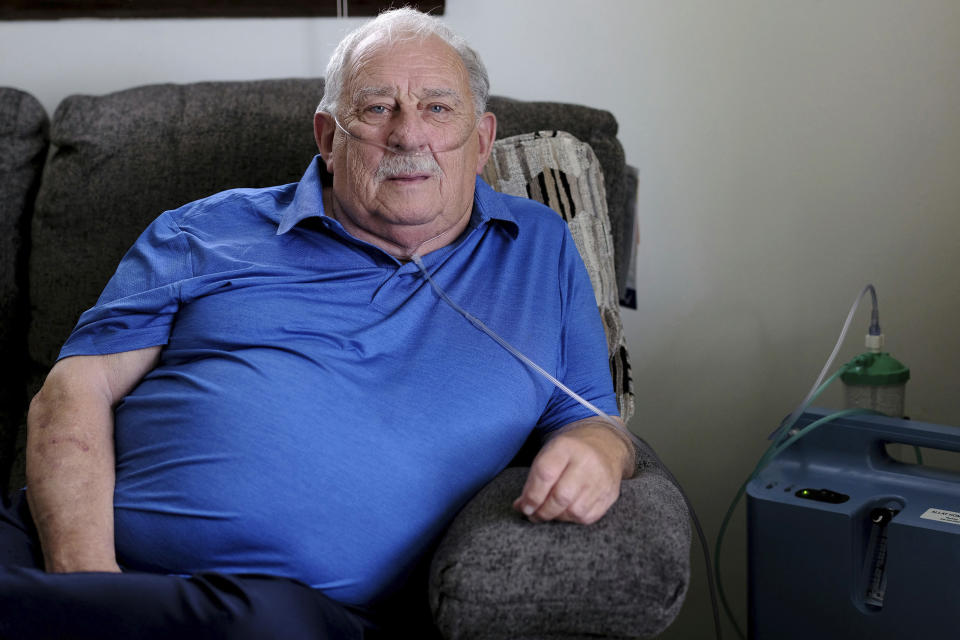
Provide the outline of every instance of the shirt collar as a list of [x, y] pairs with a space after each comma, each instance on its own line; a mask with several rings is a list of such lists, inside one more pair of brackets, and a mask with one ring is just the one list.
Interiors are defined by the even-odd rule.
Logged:
[[311, 162], [296, 188], [292, 199], [286, 207], [278, 223], [277, 235], [285, 234], [304, 219], [311, 217], [325, 218], [322, 196], [322, 187], [320, 177], [320, 156], [316, 155]]
[[[324, 212], [320, 174], [321, 157], [317, 154], [312, 161], [297, 186], [293, 197], [280, 218], [276, 235], [285, 234], [306, 218], [314, 217], [330, 219]], [[519, 228], [516, 218], [493, 189], [477, 175], [474, 196], [474, 205], [467, 231], [471, 231], [489, 221], [497, 221], [514, 240], [518, 236]]]
[[512, 239], [516, 239], [519, 232], [519, 225], [513, 213], [506, 205], [503, 197], [477, 175], [475, 184], [474, 207], [469, 225], [469, 231], [488, 221], [496, 221], [509, 234]]

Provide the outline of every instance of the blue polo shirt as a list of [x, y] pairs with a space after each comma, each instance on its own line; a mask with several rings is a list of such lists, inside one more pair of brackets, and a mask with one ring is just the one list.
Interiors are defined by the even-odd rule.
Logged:
[[[533, 429], [546, 432], [591, 415], [442, 302], [413, 263], [402, 264], [378, 248], [354, 238], [324, 212], [316, 158], [300, 182], [272, 188], [230, 190], [160, 215], [129, 250], [95, 306], [83, 314], [59, 357], [113, 353], [164, 344], [158, 364], [116, 409], [117, 483], [115, 493], [116, 544], [121, 564], [132, 569], [178, 574], [210, 570], [278, 575], [298, 579], [345, 603], [370, 604], [395, 588], [462, 505], [508, 463]], [[605, 339], [589, 279], [563, 219], [539, 203], [499, 194], [478, 179], [470, 225], [455, 242], [422, 258], [435, 280], [452, 298], [576, 392], [613, 415], [617, 410], [607, 363]]]

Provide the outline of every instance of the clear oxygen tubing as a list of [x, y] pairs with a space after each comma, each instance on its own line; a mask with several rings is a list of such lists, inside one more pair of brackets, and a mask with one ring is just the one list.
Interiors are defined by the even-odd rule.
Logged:
[[704, 557], [712, 606], [715, 630], [717, 640], [721, 640], [722, 634], [717, 594], [708, 545], [700, 523], [691, 502], [677, 479], [648, 444], [643, 439], [629, 431], [624, 425], [573, 391], [517, 349], [482, 322], [459, 305], [434, 281], [419, 255], [415, 251], [409, 256], [423, 274], [425, 278], [439, 297], [480, 331], [486, 334], [515, 357], [552, 383], [570, 397], [604, 420], [620, 434], [627, 437], [635, 447], [642, 447], [645, 452], [651, 455], [656, 465], [679, 491], [684, 500], [698, 536]]
[[[845, 339], [853, 318], [861, 300], [869, 292], [872, 297], [872, 303], [871, 322], [869, 332], [872, 336], [881, 334], [878, 317], [878, 305], [875, 287], [868, 283], [856, 298], [847, 316], [838, 339], [822, 370], [808, 393], [801, 402], [782, 424], [769, 435], [768, 439], [775, 443], [783, 438], [784, 434], [790, 430], [798, 418], [808, 407], [818, 393], [827, 372], [831, 367]], [[829, 380], [831, 381], [841, 372], [839, 371]]]
[[833, 350], [811, 389], [797, 407], [778, 428], [773, 431], [768, 438], [772, 442], [756, 466], [754, 470], [739, 488], [726, 513], [718, 533], [714, 551], [714, 568], [720, 599], [725, 612], [738, 636], [742, 639], [746, 637], [736, 621], [723, 589], [720, 566], [721, 549], [724, 535], [737, 505], [744, 494], [748, 484], [757, 475], [778, 455], [795, 442], [820, 426], [843, 416], [876, 412], [866, 409], [849, 409], [837, 412], [818, 420], [795, 433], [790, 432], [797, 420], [813, 401], [849, 367], [850, 363], [843, 365], [825, 381], [826, 374], [832, 365], [844, 341], [860, 302], [867, 293], [871, 294], [873, 304], [869, 332], [870, 336], [881, 334], [878, 316], [878, 307], [876, 291], [872, 284], [868, 284], [857, 296], [849, 311]]

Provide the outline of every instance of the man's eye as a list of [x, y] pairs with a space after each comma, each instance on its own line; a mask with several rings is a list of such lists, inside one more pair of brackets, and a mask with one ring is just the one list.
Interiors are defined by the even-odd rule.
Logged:
[[367, 113], [368, 112], [374, 115], [382, 115], [387, 113], [387, 107], [383, 105], [372, 105], [367, 108]]
[[431, 104], [428, 108], [429, 111], [434, 114], [443, 114], [447, 113], [451, 110], [444, 105], [440, 104]]

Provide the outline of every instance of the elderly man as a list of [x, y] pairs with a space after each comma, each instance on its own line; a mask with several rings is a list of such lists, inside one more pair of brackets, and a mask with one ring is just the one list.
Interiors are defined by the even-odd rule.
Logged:
[[[136, 241], [94, 307], [83, 314], [28, 414], [28, 498], [2, 517], [5, 570], [0, 571], [0, 635], [15, 637], [361, 637], [371, 630], [398, 628], [384, 613], [461, 505], [506, 465], [534, 429], [545, 442], [513, 507], [534, 521], [561, 520], [588, 524], [600, 518], [617, 498], [620, 480], [634, 469], [630, 440], [531, 370], [454, 310], [458, 302], [569, 387], [608, 413], [616, 413], [601, 327], [590, 283], [563, 220], [539, 204], [497, 194], [477, 178], [490, 153], [497, 122], [484, 108], [489, 85], [481, 61], [469, 47], [434, 18], [406, 9], [385, 13], [344, 38], [328, 66], [326, 93], [314, 119], [319, 153], [299, 183], [266, 189], [228, 191], [163, 214]], [[333, 177], [332, 188], [320, 189], [320, 162]]]

